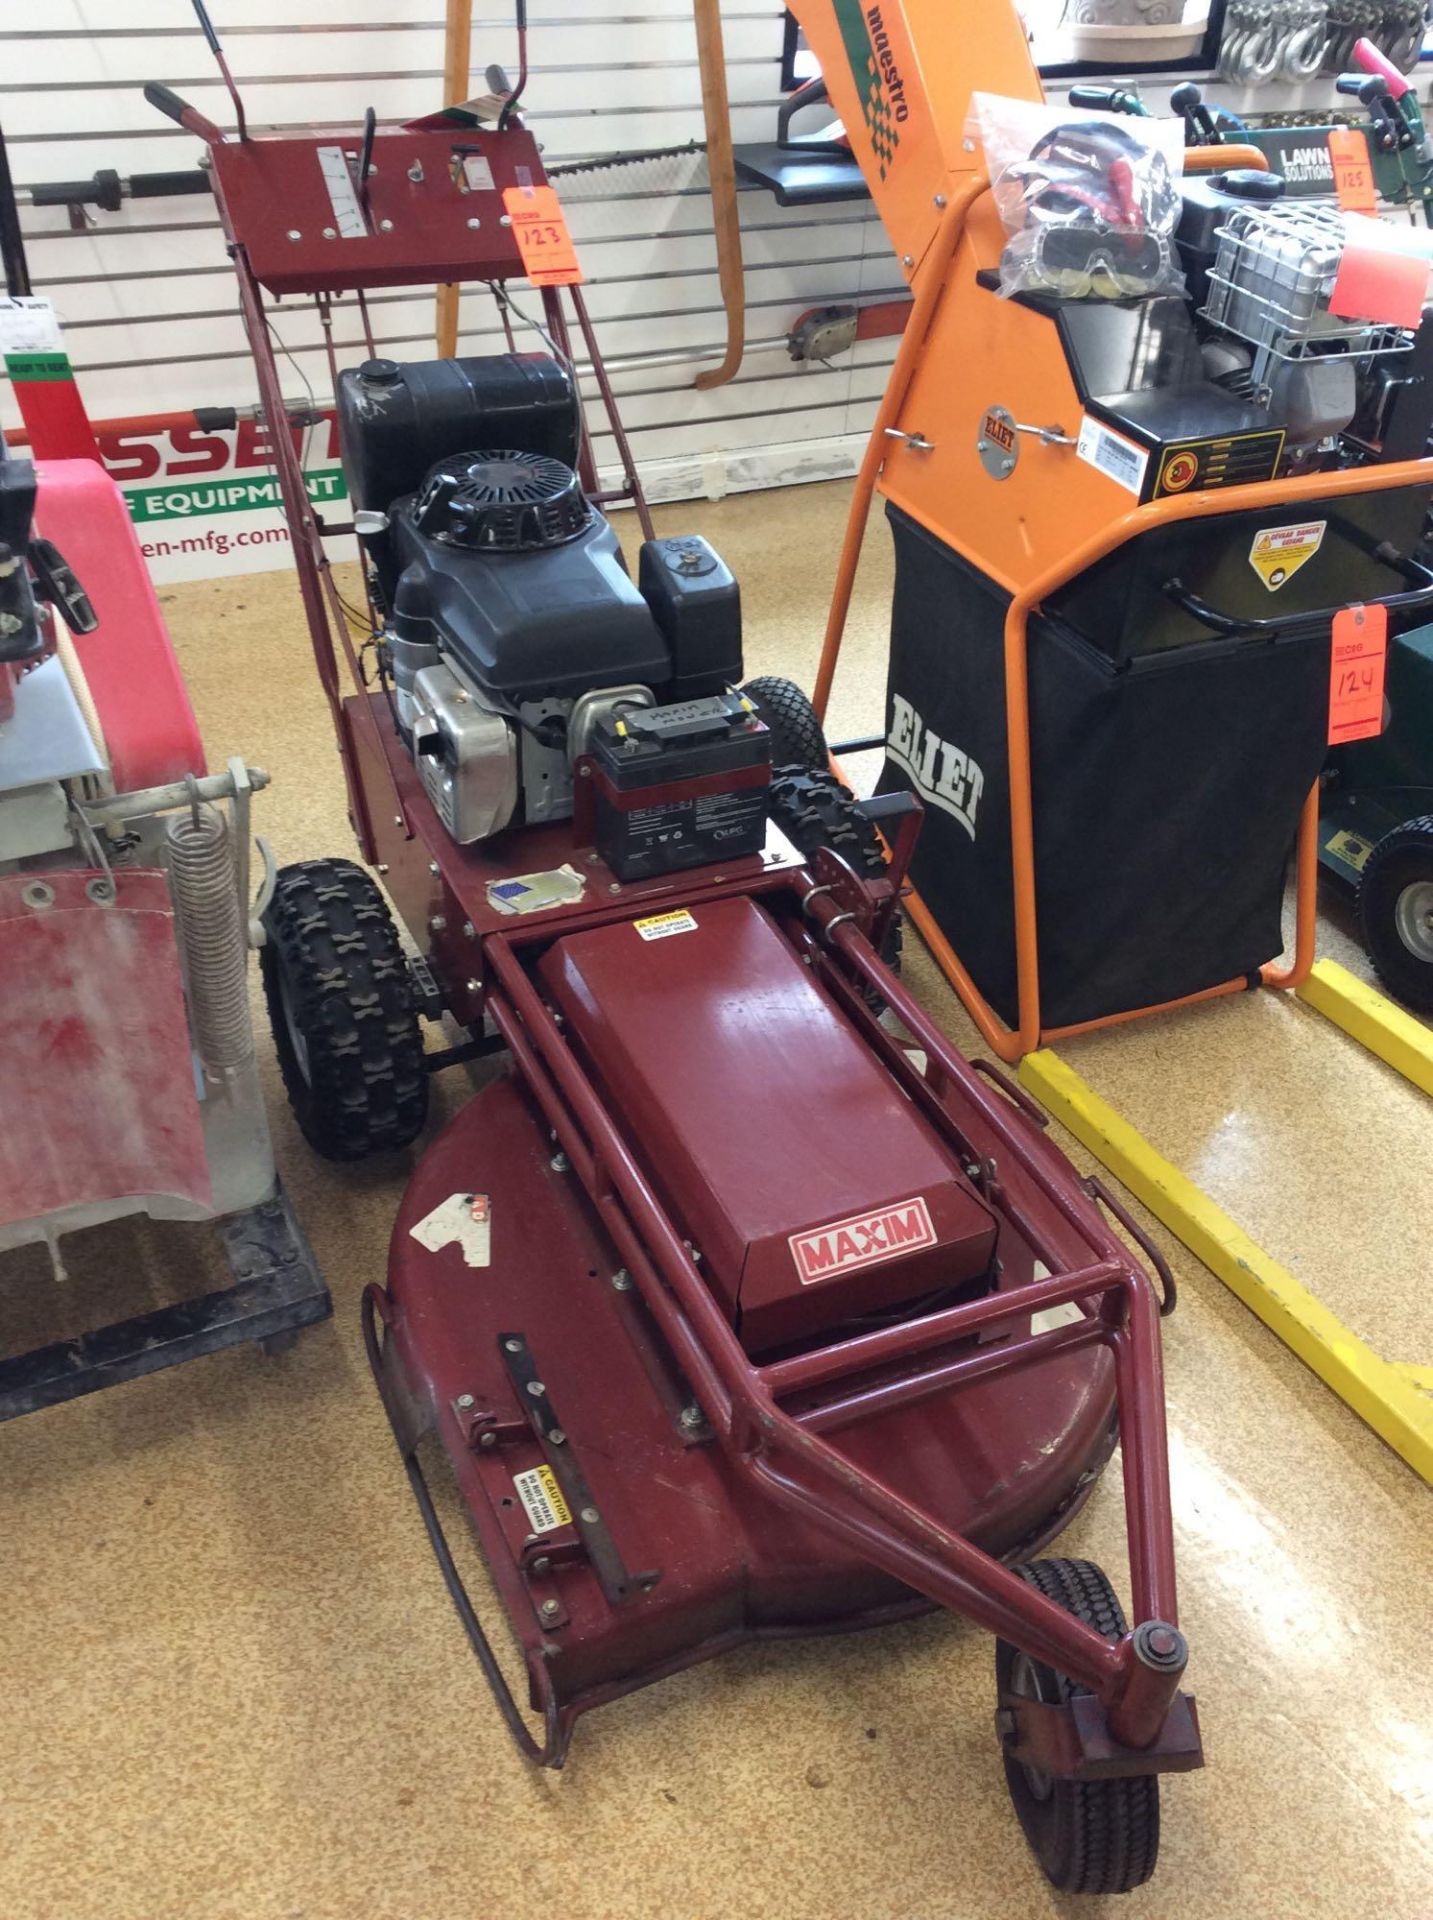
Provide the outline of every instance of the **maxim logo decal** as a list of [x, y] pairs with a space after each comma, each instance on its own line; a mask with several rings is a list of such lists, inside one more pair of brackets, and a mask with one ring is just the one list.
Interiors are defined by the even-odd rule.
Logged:
[[984, 773], [978, 764], [960, 748], [940, 738], [923, 721], [910, 704], [898, 695], [892, 695], [892, 725], [887, 742], [887, 755], [907, 773], [923, 799], [956, 819], [974, 840], [977, 814], [984, 785]]
[[920, 1197], [872, 1212], [855, 1216], [791, 1237], [788, 1241], [802, 1285], [812, 1284], [895, 1258], [912, 1250], [936, 1244], [936, 1236], [925, 1200]]

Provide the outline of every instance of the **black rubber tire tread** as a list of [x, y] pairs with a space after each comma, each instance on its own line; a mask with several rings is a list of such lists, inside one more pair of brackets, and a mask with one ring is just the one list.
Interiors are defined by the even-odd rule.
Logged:
[[[1053, 1779], [1045, 1800], [1033, 1795], [1024, 1767], [1007, 1759], [1005, 1765], [1009, 1790], [1029, 1842], [1052, 1885], [1065, 1892], [1108, 1895], [1129, 1891], [1151, 1878], [1157, 1862], [1160, 1829], [1158, 1776], [1148, 1775], [1089, 1782]], [[1051, 1558], [1013, 1567], [1012, 1571], [1096, 1631], [1113, 1638], [1128, 1630], [1120, 1600], [1101, 1568], [1086, 1560]], [[1050, 1668], [1036, 1664], [1037, 1684], [1041, 1698], [1058, 1704], [1089, 1690]], [[1010, 1688], [1017, 1650], [1001, 1639], [996, 1650], [997, 1681], [1002, 1691]]]
[[[882, 840], [875, 826], [860, 811], [856, 798], [827, 766], [815, 770], [792, 764], [774, 767], [768, 803], [769, 816], [802, 855], [809, 855], [826, 846], [842, 856], [859, 876], [884, 876], [887, 866]], [[893, 972], [900, 973], [903, 940], [902, 919], [899, 909], [893, 918], [880, 956]]]
[[1433, 814], [1407, 820], [1376, 843], [1360, 875], [1356, 901], [1363, 941], [1381, 981], [1396, 998], [1418, 1013], [1433, 1013], [1433, 963], [1422, 961], [1406, 947], [1392, 917], [1398, 896], [1407, 885], [1423, 877], [1433, 882]]
[[829, 764], [829, 751], [824, 730], [808, 696], [793, 682], [780, 676], [759, 676], [745, 683], [742, 690], [755, 704], [760, 719], [766, 724], [772, 736], [772, 767], [797, 766], [812, 769], [826, 769]]
[[[342, 860], [311, 860], [283, 867], [264, 918], [267, 940], [261, 951], [261, 972], [284, 1085], [306, 1141], [324, 1158], [348, 1162], [409, 1145], [422, 1129], [427, 1114], [428, 1085], [419, 1020], [413, 1005], [408, 970], [391, 912], [375, 881], [360, 866]], [[286, 993], [292, 996], [293, 1018], [308, 1051], [307, 1074], [294, 1047], [285, 1008]]]

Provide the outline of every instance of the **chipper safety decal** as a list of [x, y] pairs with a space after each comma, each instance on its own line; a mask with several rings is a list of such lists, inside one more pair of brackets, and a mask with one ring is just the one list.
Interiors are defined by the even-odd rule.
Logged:
[[788, 1241], [802, 1285], [813, 1284], [935, 1244], [936, 1236], [926, 1202], [919, 1197], [867, 1213], [857, 1215], [790, 1237]]
[[1270, 592], [1277, 591], [1319, 551], [1326, 529], [1326, 521], [1260, 530], [1256, 533], [1249, 555], [1250, 563]]

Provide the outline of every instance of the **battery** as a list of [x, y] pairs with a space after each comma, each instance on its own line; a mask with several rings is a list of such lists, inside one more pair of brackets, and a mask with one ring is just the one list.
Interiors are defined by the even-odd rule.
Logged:
[[620, 881], [630, 881], [759, 853], [764, 845], [767, 795], [770, 779], [770, 735], [742, 694], [730, 693], [653, 708], [625, 707], [597, 721], [591, 739], [596, 851]]

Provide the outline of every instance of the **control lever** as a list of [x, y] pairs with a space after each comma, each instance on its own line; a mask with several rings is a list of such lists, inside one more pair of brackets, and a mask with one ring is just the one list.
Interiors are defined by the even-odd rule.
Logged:
[[376, 111], [370, 106], [365, 110], [364, 127], [357, 170], [357, 194], [365, 224], [371, 228], [368, 199], [368, 180], [372, 167], [374, 141], [376, 134]]
[[1196, 84], [1188, 81], [1172, 91], [1169, 102], [1171, 110], [1183, 118], [1185, 129], [1185, 144], [1190, 147], [1223, 145], [1223, 135], [1210, 111], [1203, 103], [1202, 89]]
[[143, 90], [145, 100], [167, 117], [211, 146], [224, 143], [226, 136], [214, 123], [162, 83], [148, 81]]
[[[1399, 136], [1393, 144], [1395, 148], [1412, 148], [1425, 168], [1433, 167], [1433, 146], [1424, 124], [1417, 94], [1408, 81], [1374, 43], [1361, 37], [1354, 45], [1353, 60], [1368, 78], [1364, 85], [1382, 82], [1380, 91], [1371, 98], [1358, 88], [1358, 96], [1380, 123], [1385, 116], [1391, 127], [1396, 127]], [[1340, 92], [1356, 91], [1344, 86], [1344, 81], [1358, 76], [1340, 76], [1336, 84]], [[1377, 109], [1372, 101], [1381, 98], [1387, 104]]]
[[47, 539], [35, 538], [28, 548], [28, 559], [36, 580], [39, 596], [57, 610], [72, 633], [82, 635], [94, 632], [100, 622], [82, 585], [56, 545]]
[[1413, 135], [1392, 100], [1386, 80], [1379, 74], [1346, 73], [1338, 76], [1335, 85], [1339, 93], [1358, 98], [1368, 112], [1374, 141], [1380, 151], [1391, 153], [1413, 145]]
[[237, 132], [241, 142], [248, 138], [243, 104], [227, 64], [218, 35], [210, 17], [204, 0], [192, 0], [192, 5], [202, 32], [219, 69], [235, 110]]

